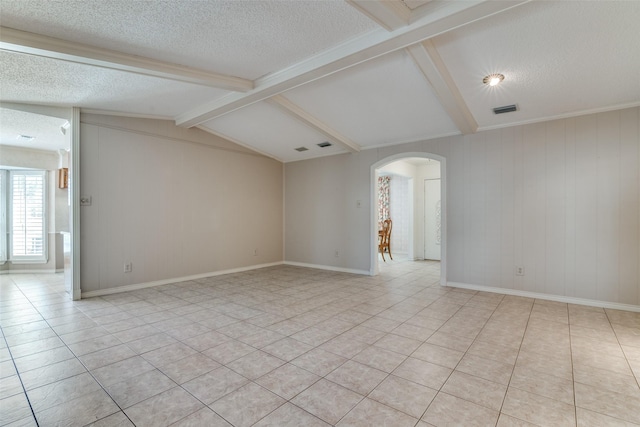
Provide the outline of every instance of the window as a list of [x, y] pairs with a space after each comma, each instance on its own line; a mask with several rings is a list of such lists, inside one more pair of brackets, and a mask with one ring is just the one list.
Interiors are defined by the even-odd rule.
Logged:
[[[18, 170], [8, 171], [8, 186], [7, 182], [7, 173], [3, 174], [1, 181], [3, 198], [9, 206], [3, 206], [2, 212], [4, 235], [9, 235], [9, 255], [8, 259], [15, 263], [38, 263], [47, 261], [46, 205], [46, 171]], [[6, 252], [7, 242], [3, 241], [2, 246], [5, 261], [7, 259]]]

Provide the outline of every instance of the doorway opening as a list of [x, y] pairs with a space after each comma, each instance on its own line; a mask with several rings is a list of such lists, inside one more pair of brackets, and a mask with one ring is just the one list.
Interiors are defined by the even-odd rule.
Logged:
[[[13, 283], [24, 291], [57, 294], [64, 299], [79, 299], [79, 284], [74, 281], [73, 269], [79, 267], [72, 262], [76, 252], [73, 241], [79, 237], [74, 231], [74, 217], [73, 199], [75, 187], [71, 172], [77, 175], [77, 169], [71, 170], [70, 164], [79, 152], [72, 150], [75, 143], [77, 149], [79, 109], [12, 103], [1, 103], [2, 131], [0, 137], [0, 149], [4, 153], [0, 171], [0, 185], [3, 197], [1, 229], [6, 232], [7, 239], [2, 240], [2, 256], [0, 260], [0, 274], [9, 275], [3, 283]], [[30, 143], [10, 137], [17, 133]]]
[[[446, 286], [446, 189], [445, 158], [433, 153], [400, 153], [381, 160], [371, 166], [372, 227], [371, 234], [371, 274], [376, 275], [400, 263], [422, 263], [431, 267], [435, 265], [440, 267], [440, 284]], [[391, 249], [393, 260], [385, 253], [386, 262], [382, 260], [378, 245], [380, 223], [388, 218], [392, 220]]]

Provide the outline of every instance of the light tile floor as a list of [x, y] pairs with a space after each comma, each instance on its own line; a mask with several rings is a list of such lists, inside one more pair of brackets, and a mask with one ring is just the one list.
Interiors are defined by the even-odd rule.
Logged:
[[415, 426], [579, 426], [640, 425], [640, 314], [442, 287], [438, 286], [439, 263], [398, 261], [384, 262], [380, 276], [370, 277], [283, 266], [203, 279], [72, 302], [65, 295], [61, 275], [0, 275], [0, 425], [30, 426], [78, 425], [113, 426]]

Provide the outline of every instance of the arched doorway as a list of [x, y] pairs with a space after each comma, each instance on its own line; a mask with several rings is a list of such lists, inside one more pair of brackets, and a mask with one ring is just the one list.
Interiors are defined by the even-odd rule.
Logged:
[[430, 153], [420, 152], [407, 152], [393, 155], [380, 160], [371, 166], [370, 180], [371, 200], [371, 229], [370, 233], [371, 239], [371, 264], [370, 275], [377, 275], [379, 271], [378, 242], [378, 180], [379, 172], [383, 167], [399, 160], [416, 158], [434, 160], [440, 163], [440, 219], [439, 228], [440, 242], [440, 285], [446, 286], [446, 277], [447, 253], [446, 249], [447, 237], [446, 214], [447, 210], [446, 195], [446, 158], [442, 156]]

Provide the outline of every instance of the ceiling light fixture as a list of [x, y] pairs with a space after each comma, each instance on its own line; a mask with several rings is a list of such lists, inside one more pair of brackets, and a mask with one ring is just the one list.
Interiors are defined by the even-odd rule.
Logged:
[[491, 86], [495, 86], [502, 82], [504, 80], [505, 76], [502, 74], [491, 74], [489, 75], [484, 77], [483, 79], [483, 83], [488, 85]]

